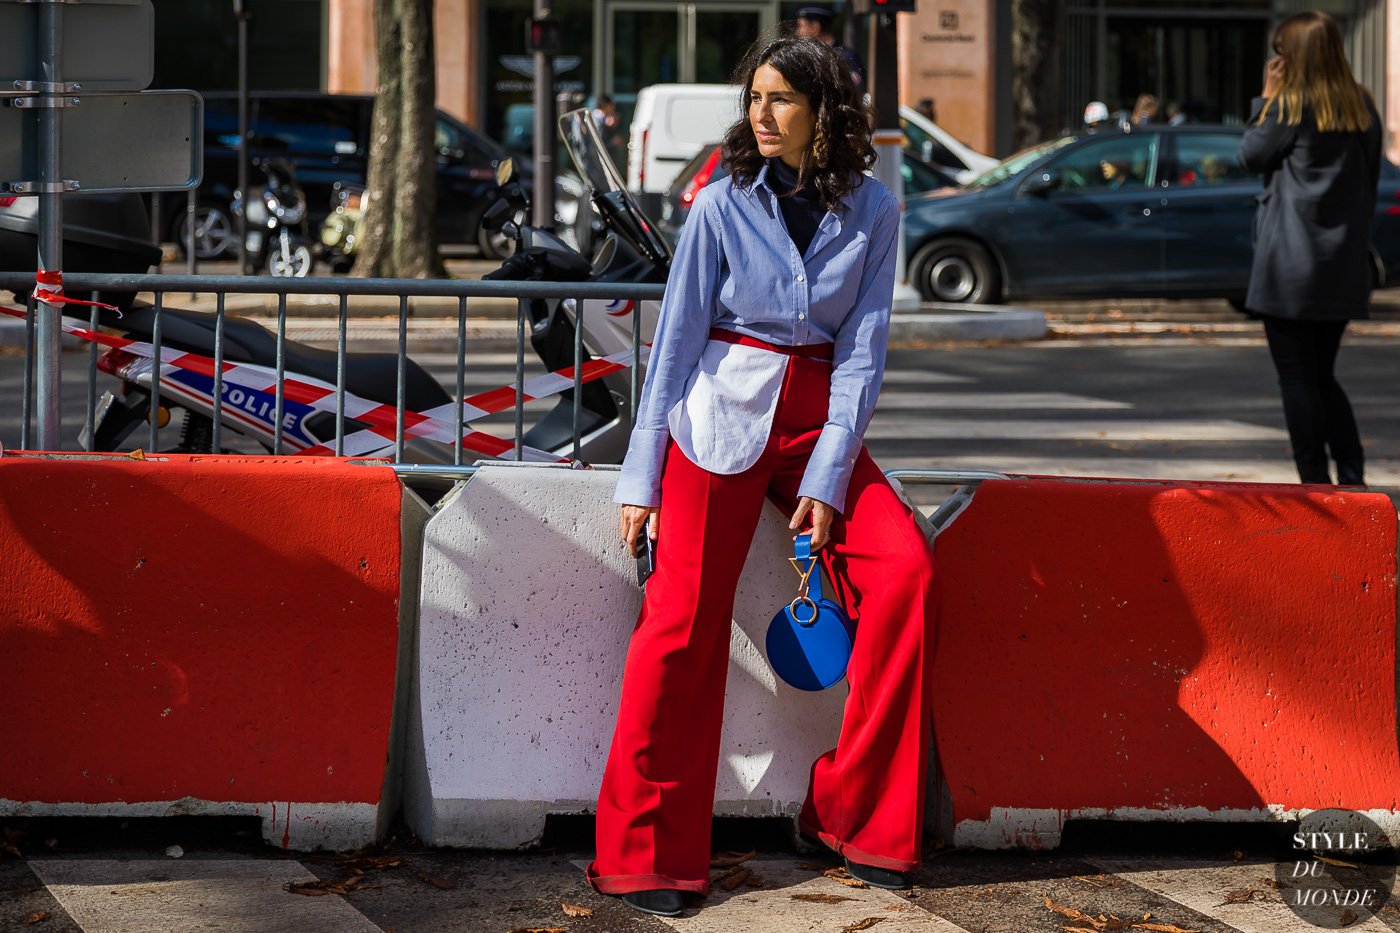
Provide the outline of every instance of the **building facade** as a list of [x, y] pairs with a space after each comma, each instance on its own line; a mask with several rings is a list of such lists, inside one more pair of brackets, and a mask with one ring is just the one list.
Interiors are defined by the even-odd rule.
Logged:
[[[1191, 119], [1238, 124], [1260, 86], [1270, 30], [1283, 17], [1306, 7], [1327, 9], [1342, 25], [1357, 78], [1371, 89], [1385, 118], [1387, 154], [1400, 162], [1400, 0], [1068, 0], [1058, 64], [1060, 120], [1067, 129], [1077, 125], [1086, 103], [1101, 99], [1113, 110], [1129, 109], [1141, 92], [1178, 105]], [[753, 38], [796, 16], [797, 0], [555, 0], [552, 11], [562, 25], [564, 51], [556, 61], [556, 91], [613, 95], [625, 109], [637, 89], [656, 82], [724, 82]], [[902, 101], [934, 98], [940, 123], [978, 151], [1004, 156], [1011, 149], [1009, 0], [922, 0], [918, 12], [898, 16]], [[534, 67], [523, 38], [532, 0], [435, 0], [438, 105], [509, 145], [528, 125]], [[250, 83], [255, 87], [294, 87], [363, 92], [374, 90], [373, 0], [247, 0], [252, 16], [249, 32]], [[157, 85], [225, 90], [237, 79], [231, 3], [157, 0]], [[832, 2], [839, 14], [838, 33], [855, 48], [863, 48], [861, 24], [847, 14], [848, 2]]]

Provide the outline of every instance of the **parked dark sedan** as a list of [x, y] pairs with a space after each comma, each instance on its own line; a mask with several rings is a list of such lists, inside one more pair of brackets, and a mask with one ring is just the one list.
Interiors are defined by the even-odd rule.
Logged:
[[[1246, 292], [1252, 254], [1252, 225], [1262, 177], [1243, 172], [1235, 162], [1241, 127], [1190, 125], [1066, 137], [1018, 153], [958, 190], [908, 199], [904, 218], [910, 281], [928, 301], [987, 303], [1031, 297], [1216, 297], [1241, 302]], [[1383, 161], [1373, 239], [1375, 285], [1394, 284], [1400, 275], [1400, 168]]]
[[[674, 243], [695, 196], [705, 185], [723, 178], [729, 173], [721, 162], [721, 146], [717, 143], [706, 146], [684, 166], [664, 197], [658, 227], [669, 240]], [[957, 187], [958, 183], [949, 169], [923, 160], [905, 150], [902, 168], [906, 197], [949, 187]]]
[[[249, 98], [249, 157], [282, 157], [294, 163], [297, 181], [304, 189], [313, 232], [332, 209], [332, 192], [336, 182], [363, 186], [367, 168], [373, 96], [293, 91], [254, 91]], [[480, 227], [481, 214], [498, 198], [495, 166], [507, 154], [501, 146], [440, 110], [435, 121], [437, 228], [442, 243], [475, 242], [489, 259], [505, 256], [505, 243]], [[235, 246], [235, 224], [230, 206], [237, 183], [237, 96], [227, 92], [205, 93], [204, 178], [198, 191], [196, 250], [199, 258], [215, 258], [232, 252]], [[181, 245], [185, 242], [185, 197], [177, 196], [163, 200], [163, 233]], [[529, 166], [521, 166], [528, 182]]]

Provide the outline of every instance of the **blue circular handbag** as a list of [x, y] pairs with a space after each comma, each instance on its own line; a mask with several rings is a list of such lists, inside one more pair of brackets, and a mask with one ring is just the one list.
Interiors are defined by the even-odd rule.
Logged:
[[818, 561], [810, 552], [811, 535], [799, 535], [795, 543], [795, 557], [791, 559], [801, 578], [798, 595], [792, 602], [774, 615], [767, 630], [765, 647], [769, 662], [778, 676], [792, 687], [808, 691], [819, 691], [833, 686], [844, 677], [852, 649], [852, 625], [842, 609], [834, 602], [824, 597]]

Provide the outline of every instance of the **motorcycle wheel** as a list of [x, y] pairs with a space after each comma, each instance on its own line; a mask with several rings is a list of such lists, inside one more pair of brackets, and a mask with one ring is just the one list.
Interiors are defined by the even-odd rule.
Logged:
[[[226, 207], [201, 202], [196, 208], [194, 217], [195, 255], [199, 260], [214, 260], [235, 252], [237, 240], [236, 225]], [[176, 243], [182, 251], [186, 248], [189, 220], [186, 212], [181, 212], [175, 224], [174, 235]]]
[[515, 254], [517, 243], [500, 231], [488, 231], [485, 227], [478, 228], [477, 241], [483, 259], [494, 261], [501, 261]]
[[292, 237], [285, 257], [279, 242], [275, 241], [269, 244], [269, 251], [266, 266], [268, 274], [277, 277], [306, 277], [311, 271], [314, 265], [314, 257], [309, 243], [297, 237]]

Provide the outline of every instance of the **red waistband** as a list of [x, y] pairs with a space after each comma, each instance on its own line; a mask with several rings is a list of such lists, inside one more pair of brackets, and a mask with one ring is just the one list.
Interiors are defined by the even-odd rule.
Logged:
[[833, 344], [827, 343], [800, 345], [783, 345], [770, 343], [757, 338], [716, 327], [710, 330], [708, 339], [739, 345], [759, 348], [792, 356], [823, 362], [831, 362]]

